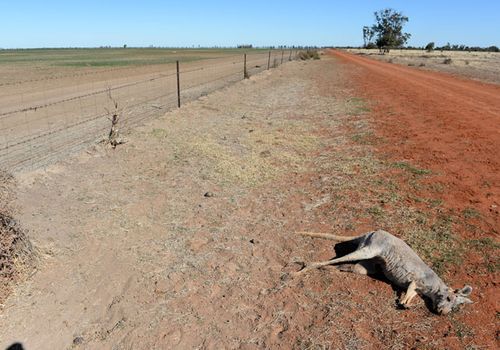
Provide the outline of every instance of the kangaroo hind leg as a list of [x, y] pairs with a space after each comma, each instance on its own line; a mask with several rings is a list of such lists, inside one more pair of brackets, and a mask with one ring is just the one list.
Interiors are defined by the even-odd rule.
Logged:
[[336, 268], [340, 271], [344, 272], [348, 272], [363, 275], [371, 275], [376, 273], [377, 271], [376, 267], [372, 261], [361, 261], [355, 264], [341, 264], [336, 266]]
[[364, 247], [360, 249], [353, 252], [342, 257], [326, 261], [308, 264], [299, 272], [302, 273], [314, 269], [330, 265], [338, 264], [348, 262], [352, 262], [362, 260], [372, 259], [378, 255], [376, 251], [375, 251], [369, 247]]

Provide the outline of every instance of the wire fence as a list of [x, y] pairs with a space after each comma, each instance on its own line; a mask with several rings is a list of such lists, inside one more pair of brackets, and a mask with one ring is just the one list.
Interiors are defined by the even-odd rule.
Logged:
[[124, 69], [110, 69], [100, 72], [104, 77], [92, 71], [51, 77], [25, 80], [0, 84], [0, 168], [12, 172], [34, 169], [50, 164], [90, 144], [105, 140], [111, 128], [111, 115], [115, 112], [119, 113], [119, 131], [124, 132], [148, 119], [159, 116], [185, 102], [190, 101], [258, 73], [278, 66], [297, 57], [297, 51], [287, 50], [275, 50], [271, 51], [237, 55], [194, 62], [180, 62], [162, 67], [162, 71], [133, 74]]

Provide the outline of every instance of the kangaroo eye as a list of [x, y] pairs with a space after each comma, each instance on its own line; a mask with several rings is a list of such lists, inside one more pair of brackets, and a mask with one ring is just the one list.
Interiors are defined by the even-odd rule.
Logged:
[[448, 296], [446, 299], [449, 303], [451, 301], [451, 297]]

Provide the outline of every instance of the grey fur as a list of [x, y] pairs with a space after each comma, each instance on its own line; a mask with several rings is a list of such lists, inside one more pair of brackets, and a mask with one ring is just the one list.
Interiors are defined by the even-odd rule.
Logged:
[[471, 299], [465, 298], [472, 292], [472, 288], [467, 285], [460, 290], [453, 290], [447, 286], [431, 268], [427, 266], [417, 254], [402, 240], [383, 230], [377, 230], [358, 237], [351, 237], [339, 236], [321, 233], [314, 233], [300, 232], [304, 235], [340, 241], [351, 241], [357, 244], [357, 248], [354, 252], [342, 257], [323, 262], [308, 264], [297, 274], [324, 266], [357, 262], [350, 271], [365, 274], [370, 272], [365, 260], [369, 260], [381, 269], [387, 279], [399, 287], [407, 291], [405, 297], [401, 299], [401, 304], [406, 307], [417, 294], [428, 297], [432, 302], [436, 312], [440, 314], [446, 314], [464, 303], [472, 303]]

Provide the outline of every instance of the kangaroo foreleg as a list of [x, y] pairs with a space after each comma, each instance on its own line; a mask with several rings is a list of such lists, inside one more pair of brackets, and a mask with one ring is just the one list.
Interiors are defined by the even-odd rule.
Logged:
[[417, 294], [416, 289], [416, 284], [413, 280], [408, 287], [404, 297], [400, 300], [400, 304], [405, 307], [408, 307], [410, 302]]

